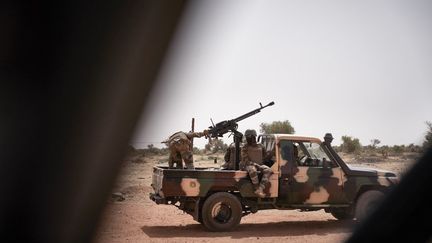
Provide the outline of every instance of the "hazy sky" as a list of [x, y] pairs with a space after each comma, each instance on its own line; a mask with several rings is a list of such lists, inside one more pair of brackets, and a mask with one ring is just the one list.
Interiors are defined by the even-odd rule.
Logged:
[[[151, 143], [161, 147], [160, 141], [177, 131], [190, 131], [192, 116], [196, 121], [196, 130], [202, 130], [210, 126], [210, 117], [216, 122], [236, 117], [258, 107], [260, 101], [264, 104], [274, 100], [275, 105], [239, 123], [239, 132], [251, 128], [259, 130], [259, 123], [280, 120], [289, 120], [298, 134], [322, 138], [326, 132], [331, 132], [335, 138], [334, 144], [339, 144], [343, 135], [357, 137], [363, 145], [368, 145], [373, 138], [381, 139], [383, 145], [422, 143], [426, 129], [425, 120], [432, 120], [432, 1], [273, 1], [222, 1], [213, 1], [198, 1], [188, 9], [170, 52], [170, 58], [160, 76], [160, 81], [155, 88], [135, 135], [131, 142], [136, 147], [144, 147]], [[195, 145], [202, 147], [207, 142], [203, 139], [195, 139]], [[226, 134], [224, 141], [228, 143], [232, 141]]]

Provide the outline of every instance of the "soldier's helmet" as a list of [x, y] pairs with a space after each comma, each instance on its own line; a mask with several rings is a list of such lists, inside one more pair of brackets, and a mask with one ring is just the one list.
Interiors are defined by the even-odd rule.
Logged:
[[253, 129], [249, 129], [247, 130], [246, 130], [244, 135], [246, 136], [244, 137], [252, 137], [252, 136], [256, 137], [257, 135], [256, 131]]

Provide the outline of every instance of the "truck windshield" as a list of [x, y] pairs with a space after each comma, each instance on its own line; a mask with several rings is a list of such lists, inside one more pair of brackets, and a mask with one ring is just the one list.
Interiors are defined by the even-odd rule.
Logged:
[[310, 155], [313, 159], [317, 159], [321, 160], [325, 159], [329, 161], [330, 160], [329, 158], [322, 148], [320, 144], [316, 143], [304, 143], [305, 146]]
[[320, 167], [325, 168], [333, 168], [337, 166], [329, 157], [320, 143], [317, 143], [305, 141], [297, 141], [281, 140], [278, 145], [280, 150], [279, 151], [281, 159], [298, 166]]

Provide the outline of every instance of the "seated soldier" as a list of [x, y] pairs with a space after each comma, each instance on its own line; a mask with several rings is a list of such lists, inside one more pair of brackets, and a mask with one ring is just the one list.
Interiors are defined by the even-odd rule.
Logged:
[[[264, 190], [269, 181], [272, 171], [269, 167], [263, 164], [263, 159], [265, 155], [265, 150], [261, 144], [257, 144], [256, 139], [257, 134], [255, 130], [246, 130], [245, 133], [246, 140], [246, 144], [242, 147], [241, 152], [241, 158], [240, 169], [247, 171], [255, 190], [254, 192], [257, 196], [261, 198], [265, 197]], [[257, 171], [260, 171], [263, 175], [260, 182], [258, 176]]]

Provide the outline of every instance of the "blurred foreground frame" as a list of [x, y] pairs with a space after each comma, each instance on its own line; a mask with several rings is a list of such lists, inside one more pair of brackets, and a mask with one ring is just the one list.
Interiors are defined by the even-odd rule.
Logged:
[[147, 98], [156, 79], [169, 45], [185, 7], [186, 1], [153, 0], [149, 1], [45, 2], [8, 1], [1, 4], [0, 43], [1, 112], [0, 139], [1, 146], [0, 157], [0, 229], [3, 242], [92, 242], [103, 209], [118, 172], [129, 141]]
[[399, 185], [395, 187], [378, 207], [375, 212], [357, 227], [351, 236], [346, 243], [369, 242], [431, 242], [432, 226], [430, 222], [432, 218], [432, 205], [430, 200], [432, 181], [432, 148], [429, 149], [413, 166], [402, 179]]

